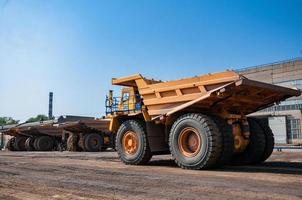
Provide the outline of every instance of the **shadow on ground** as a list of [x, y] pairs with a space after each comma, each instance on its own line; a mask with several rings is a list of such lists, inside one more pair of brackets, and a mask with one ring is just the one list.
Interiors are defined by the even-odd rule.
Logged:
[[[211, 171], [232, 172], [245, 172], [254, 173], [252, 172], [258, 173], [260, 172], [265, 173], [286, 174], [301, 175], [302, 177], [302, 162], [279, 162], [275, 161], [277, 162], [266, 162], [261, 164], [255, 165], [248, 165], [236, 166], [228, 165], [214, 169], [211, 169]], [[152, 166], [167, 167], [178, 167], [174, 161], [175, 160], [153, 160], [148, 163], [148, 165]]]

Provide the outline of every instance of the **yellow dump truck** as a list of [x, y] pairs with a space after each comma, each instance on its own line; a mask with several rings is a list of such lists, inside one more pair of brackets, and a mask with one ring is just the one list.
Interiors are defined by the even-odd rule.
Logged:
[[265, 161], [271, 155], [274, 145], [274, 136], [268, 125], [259, 120], [247, 117], [247, 115], [272, 105], [293, 96], [299, 96], [301, 91], [251, 80], [233, 71], [225, 71], [225, 72], [210, 74], [172, 81], [163, 82], [145, 78], [140, 75], [135, 75], [111, 80], [113, 85], [125, 86], [121, 91], [121, 97], [114, 97], [111, 90], [106, 99], [106, 108], [107, 118], [110, 119], [109, 130], [115, 137], [115, 144], [119, 157], [124, 163], [135, 165], [146, 164], [153, 155], [164, 154], [171, 154], [179, 166], [186, 169], [203, 169], [210, 168], [227, 163], [244, 164], [253, 164]]

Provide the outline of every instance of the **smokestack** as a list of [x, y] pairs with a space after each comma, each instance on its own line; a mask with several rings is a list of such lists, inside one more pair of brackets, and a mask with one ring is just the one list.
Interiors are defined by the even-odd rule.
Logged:
[[53, 92], [49, 92], [49, 107], [48, 114], [48, 118], [51, 119], [53, 118]]

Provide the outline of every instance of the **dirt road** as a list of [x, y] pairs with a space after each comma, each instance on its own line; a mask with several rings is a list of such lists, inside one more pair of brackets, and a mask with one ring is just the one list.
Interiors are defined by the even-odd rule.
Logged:
[[119, 161], [115, 152], [96, 153], [70, 152], [1, 152], [0, 153], [0, 200], [27, 199], [106, 199], [228, 199], [292, 199], [302, 199], [302, 151], [292, 152], [275, 152], [267, 163], [257, 166], [225, 167], [220, 169], [205, 171], [198, 171], [182, 170], [175, 165], [170, 156], [155, 156], [148, 166], [126, 166]]

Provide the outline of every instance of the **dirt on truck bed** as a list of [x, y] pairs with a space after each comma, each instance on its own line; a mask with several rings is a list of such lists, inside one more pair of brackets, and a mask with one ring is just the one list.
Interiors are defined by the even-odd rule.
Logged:
[[176, 167], [170, 156], [154, 156], [149, 165], [145, 166], [127, 166], [120, 162], [115, 152], [90, 153], [82, 152], [8, 152], [4, 151], [0, 152], [0, 200], [29, 199], [109, 199], [222, 199], [292, 199], [302, 199], [302, 151], [292, 151], [274, 152], [270, 159], [265, 163], [257, 166], [229, 166], [213, 170], [204, 171], [184, 170]]

